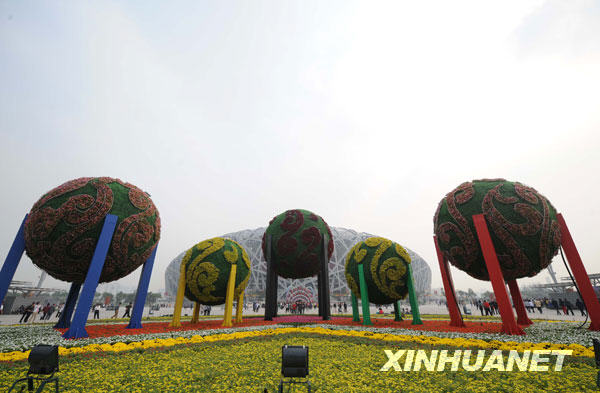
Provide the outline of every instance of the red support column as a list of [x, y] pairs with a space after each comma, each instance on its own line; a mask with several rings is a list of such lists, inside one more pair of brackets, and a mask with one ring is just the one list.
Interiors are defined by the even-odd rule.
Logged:
[[512, 335], [524, 335], [525, 333], [517, 324], [509, 300], [500, 266], [488, 229], [485, 219], [484, 214], [479, 214], [472, 217], [488, 272], [499, 308], [503, 324], [501, 332]]
[[514, 280], [508, 281], [508, 285], [511, 295], [516, 311], [517, 315], [517, 324], [522, 325], [531, 325], [532, 321], [528, 317], [516, 279]]
[[466, 327], [463, 321], [456, 301], [451, 274], [448, 263], [441, 250], [440, 250], [436, 236], [434, 236], [434, 242], [439, 262], [447, 303], [450, 315], [450, 326], [457, 327]]
[[562, 214], [557, 214], [561, 234], [561, 244], [566, 256], [584, 303], [591, 321], [589, 330], [600, 331], [600, 304], [588, 276], [579, 254]]

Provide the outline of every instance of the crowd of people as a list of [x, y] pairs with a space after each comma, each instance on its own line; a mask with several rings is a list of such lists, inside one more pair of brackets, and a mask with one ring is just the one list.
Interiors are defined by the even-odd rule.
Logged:
[[[575, 315], [572, 303], [567, 298], [560, 299], [539, 298], [535, 299], [525, 299], [523, 302], [528, 313], [536, 313], [536, 309], [541, 315], [544, 308], [556, 311], [557, 315], [562, 315], [561, 310], [564, 315]], [[479, 310], [482, 316], [485, 315], [499, 315], [498, 303], [494, 300], [479, 299], [473, 301], [473, 306]], [[575, 303], [575, 307], [579, 310], [582, 316], [586, 315], [585, 304], [578, 298]]]
[[[48, 321], [52, 318], [59, 319], [64, 309], [65, 303], [57, 304], [52, 304], [48, 302], [44, 307], [38, 300], [26, 306], [22, 305], [17, 309], [17, 313], [21, 315], [21, 317], [18, 323], [32, 323], [37, 320], [42, 321]], [[104, 307], [99, 303], [92, 305], [93, 319], [100, 319], [100, 310]], [[128, 303], [125, 307], [125, 310], [121, 318], [131, 317], [132, 304]], [[114, 308], [114, 314], [109, 318], [119, 318], [118, 314], [121, 307], [121, 303], [118, 303]], [[210, 307], [208, 313], [204, 315], [209, 315], [210, 311]], [[38, 318], [41, 313], [41, 316]]]
[[[39, 302], [33, 302], [27, 306], [21, 305], [18, 310], [18, 314], [21, 314], [21, 319], [20, 317], [19, 323], [34, 323], [41, 312], [40, 321], [49, 320], [53, 317], [56, 318], [59, 318], [64, 308], [64, 304], [56, 305], [58, 304], [50, 304], [49, 302], [44, 306]], [[54, 316], [53, 315], [56, 312]]]

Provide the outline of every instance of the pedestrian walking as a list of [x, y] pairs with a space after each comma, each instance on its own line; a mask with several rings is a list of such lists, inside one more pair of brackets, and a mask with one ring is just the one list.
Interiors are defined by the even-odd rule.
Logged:
[[118, 318], [118, 315], [119, 309], [121, 305], [121, 303], [118, 303], [115, 307], [115, 311], [113, 315], [112, 317], [111, 315], [111, 319]]
[[542, 303], [540, 299], [536, 299], [534, 302], [535, 307], [537, 308], [540, 314], [542, 314]]
[[560, 315], [559, 309], [559, 305], [557, 301], [555, 300], [557, 299], [553, 299], [551, 302], [553, 308], [556, 310], [558, 316], [559, 315]]
[[128, 303], [125, 308], [125, 312], [123, 316], [121, 317], [123, 318], [130, 317], [130, 310], [132, 305], [130, 304], [132, 303]]
[[36, 322], [35, 321], [35, 320], [42, 307], [41, 308], [40, 302], [36, 302], [34, 306], [33, 311], [31, 315], [31, 319], [30, 323]]
[[93, 318], [95, 319], [99, 319], [100, 304], [96, 304], [93, 309], [94, 313], [94, 314]]
[[23, 307], [23, 312], [21, 317], [19, 323], [27, 323], [29, 317], [33, 311], [33, 310], [35, 303], [32, 303], [32, 304], [24, 308]]
[[559, 299], [559, 306], [563, 311], [564, 315], [567, 315], [567, 309], [565, 304], [563, 300], [564, 299]]
[[56, 308], [56, 304], [52, 304], [49, 308], [45, 319], [48, 321], [54, 312]]
[[580, 311], [582, 316], [584, 316], [586, 315], [585, 310], [585, 306], [583, 302], [578, 298], [576, 301], [576, 306], [579, 310]]
[[563, 303], [564, 301], [565, 309], [567, 310], [567, 314], [566, 312], [567, 316], [569, 311], [572, 315], [574, 315], [573, 308], [572, 309], [572, 304], [566, 299], [564, 299]]

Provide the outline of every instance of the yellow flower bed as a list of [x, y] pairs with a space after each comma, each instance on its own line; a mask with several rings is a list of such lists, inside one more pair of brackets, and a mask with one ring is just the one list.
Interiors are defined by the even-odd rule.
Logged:
[[[455, 392], [460, 393], [565, 392], [590, 393], [597, 392], [595, 384], [596, 370], [592, 359], [568, 356], [561, 371], [535, 372], [499, 372], [495, 370], [487, 372], [468, 372], [464, 370], [435, 372], [421, 371], [401, 372], [380, 370], [387, 360], [384, 349], [396, 349], [400, 343], [363, 340], [319, 335], [284, 335], [279, 333], [306, 331], [305, 329], [277, 329], [270, 332], [268, 339], [254, 340], [222, 341], [224, 337], [210, 339], [221, 342], [217, 345], [183, 345], [162, 350], [132, 351], [115, 354], [103, 352], [79, 354], [61, 359], [60, 391], [65, 393], [86, 392], [133, 392], [156, 393], [175, 392], [179, 393], [204, 392], [218, 393], [229, 392], [263, 392], [264, 388], [273, 393], [279, 381], [281, 366], [281, 345], [309, 345], [309, 366], [313, 392], [326, 393], [372, 393], [405, 392], [418, 393]], [[27, 363], [0, 363], [0, 391], [6, 391], [12, 382], [26, 373]], [[257, 335], [244, 333], [227, 335], [227, 338]], [[297, 386], [295, 392], [304, 391]]]
[[[474, 347], [486, 349], [515, 350], [519, 351], [540, 349], [559, 350], [572, 350], [572, 356], [594, 357], [593, 347], [587, 347], [577, 344], [533, 343], [526, 342], [522, 343], [497, 341], [498, 340], [487, 341], [478, 339], [456, 338], [443, 338], [421, 335], [401, 335], [350, 330], [336, 330], [317, 327], [290, 327], [253, 331], [245, 331], [226, 334], [217, 334], [206, 336], [195, 335], [190, 338], [173, 338], [146, 340], [137, 342], [108, 344], [92, 344], [87, 346], [66, 348], [59, 347], [60, 356], [100, 351], [115, 352], [127, 351], [138, 348], [166, 347], [183, 344], [222, 341], [256, 337], [278, 335], [292, 333], [308, 333], [333, 336], [348, 337], [358, 337], [391, 342], [411, 342], [422, 344], [441, 346], [468, 347]], [[27, 359], [30, 351], [14, 351], [0, 354], [0, 361], [17, 361]]]

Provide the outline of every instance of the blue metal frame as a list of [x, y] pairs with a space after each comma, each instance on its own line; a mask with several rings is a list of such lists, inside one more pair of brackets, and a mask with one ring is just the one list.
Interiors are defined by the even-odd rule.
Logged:
[[67, 299], [62, 312], [60, 316], [59, 321], [55, 324], [54, 328], [60, 329], [65, 328], [69, 328], [71, 323], [71, 318], [76, 305], [79, 294], [81, 287], [81, 283], [72, 283], [68, 294]]
[[83, 287], [71, 325], [68, 331], [63, 334], [63, 338], [83, 338], [88, 337], [85, 327], [92, 304], [95, 293], [112, 239], [113, 234], [118, 220], [118, 216], [108, 214], [105, 219], [101, 233], [84, 282]]
[[28, 215], [25, 216], [17, 233], [13, 242], [0, 272], [0, 305], [3, 302], [18, 265], [25, 249], [24, 230], [24, 226]]
[[149, 283], [151, 277], [153, 265], [158, 247], [157, 243], [154, 249], [149, 257], [144, 264], [140, 277], [136, 294], [136, 296], [132, 314], [127, 329], [137, 329], [142, 328], [141, 319], [142, 319], [143, 311], [147, 295]]

